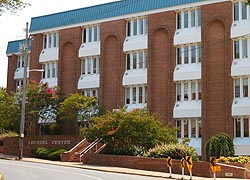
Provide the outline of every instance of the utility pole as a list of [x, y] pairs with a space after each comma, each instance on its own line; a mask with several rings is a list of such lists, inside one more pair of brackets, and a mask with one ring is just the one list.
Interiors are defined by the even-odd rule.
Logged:
[[20, 138], [19, 145], [20, 155], [19, 159], [22, 160], [23, 158], [24, 140], [24, 136], [25, 118], [26, 95], [27, 87], [27, 77], [28, 55], [28, 23], [27, 21], [25, 31], [26, 33], [25, 40], [24, 44], [20, 44], [19, 47], [19, 49], [21, 53], [24, 57], [24, 69], [23, 80], [22, 97], [21, 115], [20, 130]]

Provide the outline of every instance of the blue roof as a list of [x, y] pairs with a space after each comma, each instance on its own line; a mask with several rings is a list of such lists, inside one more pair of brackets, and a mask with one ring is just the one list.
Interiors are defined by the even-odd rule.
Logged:
[[[7, 56], [9, 54], [11, 54], [19, 53], [19, 46], [20, 44], [24, 44], [25, 40], [23, 39], [21, 40], [12, 41], [8, 42], [8, 44], [6, 52]], [[28, 48], [30, 51], [31, 46], [30, 48], [30, 44]]]
[[170, 7], [203, 1], [205, 0], [123, 0], [120, 1], [93, 6], [85, 8], [77, 9], [69, 11], [66, 11], [59, 13], [47, 15], [45, 16], [35, 17], [31, 19], [30, 32], [42, 30], [75, 24], [80, 23], [97, 20], [109, 18], [119, 16], [136, 13], [141, 12], [158, 9]]

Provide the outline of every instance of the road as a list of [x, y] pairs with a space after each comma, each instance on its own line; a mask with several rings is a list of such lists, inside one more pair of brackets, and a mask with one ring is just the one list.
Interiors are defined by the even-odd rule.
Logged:
[[20, 161], [0, 160], [0, 171], [4, 176], [6, 180], [162, 180], [162, 178], [155, 178], [142, 176], [113, 173], [105, 172], [90, 170], [74, 168], [59, 166], [43, 164], [27, 162]]

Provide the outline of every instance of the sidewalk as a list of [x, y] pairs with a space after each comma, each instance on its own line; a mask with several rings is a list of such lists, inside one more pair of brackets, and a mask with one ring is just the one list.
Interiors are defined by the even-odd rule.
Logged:
[[[122, 173], [127, 174], [138, 175], [154, 177], [168, 178], [169, 177], [169, 173], [165, 173], [152, 171], [139, 170], [135, 169], [124, 168], [114, 167], [95, 166], [93, 165], [83, 165], [82, 163], [72, 162], [68, 162], [52, 161], [34, 158], [32, 158], [24, 157], [22, 161], [47, 164], [62, 166], [77, 168], [92, 170], [95, 170], [107, 172]], [[16, 160], [16, 156], [13, 156], [0, 153], [0, 159], [15, 160]], [[214, 178], [208, 178], [193, 176], [193, 180], [211, 180]], [[177, 174], [172, 174], [172, 178], [175, 179], [180, 179], [181, 177], [181, 175]], [[224, 180], [235, 180], [235, 178], [217, 178], [215, 179]], [[190, 176], [184, 176], [184, 179], [190, 180]]]

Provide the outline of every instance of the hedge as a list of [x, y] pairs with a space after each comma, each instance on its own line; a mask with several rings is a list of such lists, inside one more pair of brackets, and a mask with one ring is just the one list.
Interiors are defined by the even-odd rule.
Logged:
[[32, 150], [32, 153], [35, 157], [43, 159], [52, 160], [56, 161], [60, 160], [60, 154], [62, 154], [62, 153], [67, 151], [66, 149], [56, 148], [46, 148], [40, 147], [42, 148], [37, 148]]

